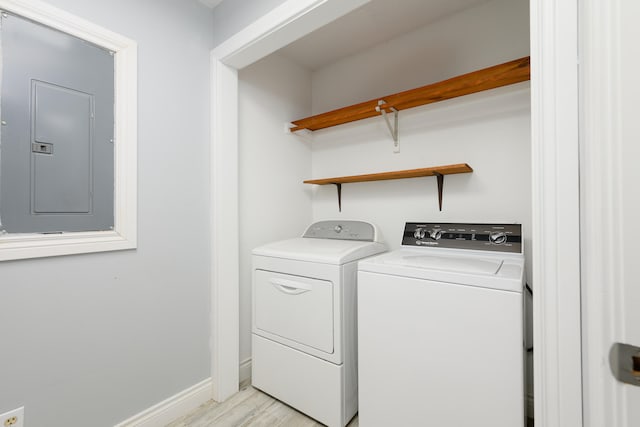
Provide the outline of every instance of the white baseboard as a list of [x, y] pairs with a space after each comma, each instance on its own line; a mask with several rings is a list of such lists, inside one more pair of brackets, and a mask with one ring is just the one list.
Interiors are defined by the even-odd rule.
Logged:
[[212, 398], [212, 381], [210, 377], [201, 382], [190, 387], [147, 409], [122, 422], [113, 427], [160, 427], [165, 426], [170, 422], [185, 415], [191, 411]]
[[240, 363], [239, 376], [240, 383], [241, 383], [246, 380], [250, 380], [251, 376], [251, 370], [252, 360], [251, 358], [247, 358]]

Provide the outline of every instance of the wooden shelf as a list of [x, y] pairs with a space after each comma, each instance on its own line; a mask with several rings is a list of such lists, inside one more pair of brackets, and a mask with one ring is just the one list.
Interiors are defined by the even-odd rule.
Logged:
[[[390, 95], [306, 118], [301, 119], [291, 122], [296, 126], [290, 129], [293, 132], [305, 129], [313, 131], [380, 115], [376, 107], [387, 111], [402, 110], [445, 100], [478, 92], [526, 81], [530, 79], [530, 56], [451, 78], [447, 80], [410, 90]], [[384, 100], [383, 105], [378, 102]]]
[[458, 164], [425, 168], [397, 171], [369, 174], [319, 179], [307, 180], [303, 181], [304, 183], [321, 185], [351, 183], [374, 181], [411, 178], [441, 175], [445, 175], [465, 173], [471, 173], [473, 170], [467, 163]]
[[442, 201], [443, 179], [444, 175], [467, 173], [474, 171], [467, 163], [459, 164], [440, 166], [425, 168], [397, 171], [369, 174], [349, 176], [308, 180], [302, 181], [306, 184], [326, 185], [333, 184], [337, 186], [339, 211], [341, 211], [341, 185], [345, 183], [351, 183], [375, 181], [436, 176], [438, 181], [438, 186], [439, 206], [442, 211]]

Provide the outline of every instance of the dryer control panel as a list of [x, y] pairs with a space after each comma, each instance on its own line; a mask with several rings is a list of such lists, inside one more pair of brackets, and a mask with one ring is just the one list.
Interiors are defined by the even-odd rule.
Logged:
[[344, 240], [366, 241], [375, 242], [379, 241], [377, 230], [373, 224], [364, 221], [346, 220], [327, 220], [317, 222], [309, 226], [302, 237], [307, 238], [335, 239]]
[[402, 242], [402, 246], [419, 246], [490, 251], [517, 253], [522, 253], [522, 233], [520, 224], [479, 224], [457, 223], [427, 223], [407, 222], [405, 226]]

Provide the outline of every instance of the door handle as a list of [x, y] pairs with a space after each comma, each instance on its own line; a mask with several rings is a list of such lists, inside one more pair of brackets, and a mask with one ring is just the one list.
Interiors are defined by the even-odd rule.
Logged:
[[614, 343], [609, 353], [609, 361], [611, 370], [613, 375], [618, 381], [636, 386], [640, 386], [640, 347], [630, 345], [621, 343]]
[[283, 279], [270, 279], [269, 281], [274, 287], [282, 292], [292, 295], [297, 295], [313, 290], [311, 285], [295, 281]]
[[32, 144], [32, 152], [35, 153], [52, 155], [53, 153], [53, 144], [51, 143], [47, 143], [35, 142], [33, 143]]

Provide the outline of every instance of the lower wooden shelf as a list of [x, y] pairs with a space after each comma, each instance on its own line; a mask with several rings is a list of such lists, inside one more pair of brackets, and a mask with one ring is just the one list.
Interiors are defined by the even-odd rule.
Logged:
[[338, 194], [338, 201], [339, 209], [341, 212], [341, 185], [345, 183], [351, 183], [410, 178], [432, 176], [436, 176], [438, 185], [439, 208], [442, 210], [442, 196], [444, 175], [467, 173], [474, 171], [467, 163], [457, 164], [415, 169], [358, 175], [308, 180], [302, 181], [306, 184], [326, 185], [331, 184], [336, 185]]

